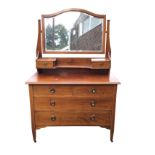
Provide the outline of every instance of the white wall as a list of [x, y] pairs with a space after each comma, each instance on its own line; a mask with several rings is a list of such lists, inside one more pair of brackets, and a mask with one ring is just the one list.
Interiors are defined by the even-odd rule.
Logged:
[[[154, 69], [155, 63], [154, 59], [155, 47], [155, 20], [154, 16], [155, 12], [153, 1], [149, 0], [116, 0], [57, 0], [53, 1], [41, 0], [29, 0], [25, 1], [15, 0], [6, 0], [0, 3], [0, 52], [1, 56], [0, 65], [1, 68], [0, 81], [1, 106], [0, 111], [0, 154], [14, 154], [18, 155], [22, 154], [26, 155], [31, 153], [40, 155], [43, 154], [92, 154], [105, 154], [109, 155], [116, 154], [124, 155], [139, 154], [151, 154], [155, 153], [153, 146], [155, 138], [155, 125], [154, 121], [155, 115], [154, 109], [155, 99], [154, 90], [155, 84], [154, 80], [155, 78]], [[109, 131], [105, 129], [94, 127], [90, 128], [84, 127], [62, 127], [41, 129], [37, 131], [38, 142], [34, 145], [31, 135], [30, 116], [28, 91], [27, 87], [24, 83], [35, 71], [35, 53], [37, 38], [37, 21], [41, 14], [49, 13], [71, 7], [83, 8], [94, 12], [106, 14], [111, 21], [111, 35], [112, 57], [112, 71], [122, 83], [118, 88], [116, 119], [115, 133], [114, 138], [114, 144], [109, 141]]]

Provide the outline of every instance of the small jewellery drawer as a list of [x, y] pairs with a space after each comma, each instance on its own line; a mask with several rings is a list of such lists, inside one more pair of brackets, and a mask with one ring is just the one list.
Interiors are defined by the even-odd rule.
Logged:
[[114, 95], [115, 91], [115, 87], [111, 85], [98, 86], [96, 85], [86, 85], [88, 86], [80, 85], [37, 85], [33, 87], [35, 97], [36, 96], [43, 96], [47, 95], [54, 96], [65, 96], [84, 97], [101, 97], [105, 97], [107, 96], [112, 97]]
[[110, 126], [111, 122], [111, 111], [103, 111], [102, 113], [98, 113], [84, 112], [86, 113], [78, 112], [80, 113], [76, 112], [72, 113], [66, 112], [58, 112], [52, 113], [48, 111], [46, 112], [35, 112], [35, 118], [36, 126], [52, 125], [55, 126], [60, 125], [58, 126], [72, 125], [83, 125], [87, 126], [92, 125], [106, 126]]
[[36, 68], [41, 69], [49, 69], [53, 68], [55, 63], [55, 59], [51, 59], [49, 58], [47, 59], [43, 58], [39, 58], [41, 59], [37, 59], [36, 62]]
[[111, 98], [107, 97], [108, 98], [72, 98], [74, 99], [66, 98], [59, 98], [41, 97], [34, 97], [34, 105], [35, 111], [48, 111], [53, 109], [54, 110], [72, 111], [73, 110], [79, 111], [86, 110], [90, 111], [93, 110], [111, 110], [112, 108], [112, 103]]

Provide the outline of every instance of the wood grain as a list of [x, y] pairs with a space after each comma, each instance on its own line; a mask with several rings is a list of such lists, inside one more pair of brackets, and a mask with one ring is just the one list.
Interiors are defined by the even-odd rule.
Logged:
[[111, 97], [97, 98], [92, 97], [90, 98], [85, 98], [77, 97], [72, 98], [58, 97], [34, 97], [34, 110], [37, 111], [50, 111], [54, 110], [59, 111], [83, 111], [81, 110], [88, 111], [95, 111], [110, 110], [112, 109], [113, 103], [111, 100]]
[[40, 59], [36, 59], [36, 68], [39, 69], [50, 69], [54, 68], [56, 59], [52, 58], [38, 58]]
[[[36, 126], [44, 125], [60, 126], [64, 126], [69, 125], [74, 126], [74, 125], [78, 126], [87, 125], [87, 126], [91, 125], [95, 126], [106, 125], [110, 125], [111, 123], [111, 115], [110, 111], [102, 111], [102, 113], [83, 112], [58, 112], [56, 111], [53, 113], [49, 111], [50, 112], [35, 112], [35, 118]], [[54, 118], [53, 120], [51, 119]]]
[[98, 85], [102, 84], [106, 85], [107, 84], [109, 85], [118, 84], [120, 83], [112, 74], [108, 75], [107, 74], [105, 75], [101, 73], [93, 72], [94, 73], [87, 71], [89, 72], [82, 72], [78, 70], [68, 70], [70, 69], [64, 70], [58, 70], [58, 69], [56, 70], [50, 74], [40, 74], [36, 73], [25, 83], [30, 84], [59, 84], [82, 84], [86, 85], [91, 84], [98, 84]]

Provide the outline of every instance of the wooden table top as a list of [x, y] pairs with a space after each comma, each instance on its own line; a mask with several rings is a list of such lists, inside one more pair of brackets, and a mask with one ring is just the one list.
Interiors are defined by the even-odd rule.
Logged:
[[72, 72], [74, 73], [66, 72], [55, 72], [57, 73], [47, 74], [41, 74], [35, 73], [30, 79], [26, 81], [26, 84], [120, 84], [120, 83], [112, 74], [108, 75], [100, 74], [88, 73]]

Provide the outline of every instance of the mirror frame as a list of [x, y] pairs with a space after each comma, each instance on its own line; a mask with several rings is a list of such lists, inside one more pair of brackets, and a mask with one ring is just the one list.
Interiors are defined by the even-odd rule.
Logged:
[[[72, 8], [68, 9], [65, 9], [55, 13], [51, 14], [45, 14], [41, 16], [42, 22], [42, 48], [43, 46], [42, 50], [44, 54], [63, 54], [61, 53], [66, 54], [78, 54], [76, 53], [81, 54], [102, 54], [102, 53], [104, 54], [106, 50], [105, 38], [106, 36], [106, 15], [98, 14], [91, 12], [87, 10], [76, 8]], [[72, 50], [63, 51], [55, 50], [51, 50], [49, 51], [45, 50], [45, 23], [44, 25], [45, 21], [45, 18], [51, 18], [57, 16], [61, 14], [65, 13], [68, 12], [78, 12], [85, 13], [94, 17], [101, 18], [99, 19], [103, 19], [103, 22], [104, 26], [102, 26], [102, 49], [100, 51], [82, 50], [78, 50], [73, 52]]]

